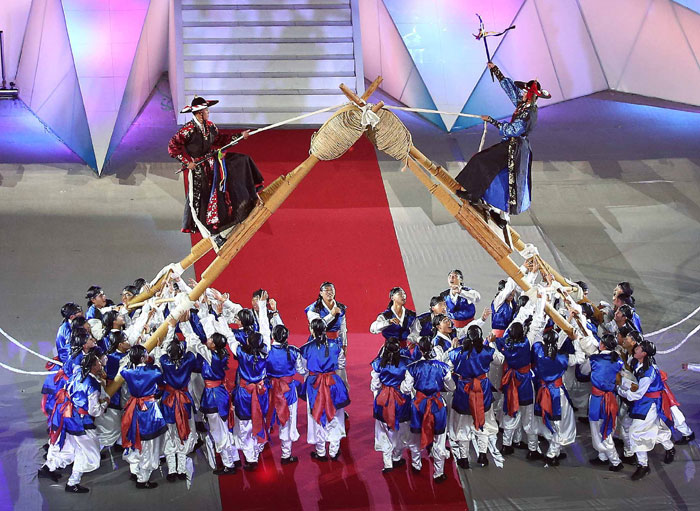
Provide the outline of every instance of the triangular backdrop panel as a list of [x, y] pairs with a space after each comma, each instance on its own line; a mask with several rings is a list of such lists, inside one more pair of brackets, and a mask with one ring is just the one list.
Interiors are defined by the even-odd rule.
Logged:
[[691, 10], [699, 14], [700, 14], [700, 0], [674, 0], [675, 3], [685, 6], [686, 8]]
[[0, 11], [0, 29], [3, 33], [4, 60], [6, 81], [10, 82], [15, 80], [22, 47], [25, 30], [27, 24], [32, 2], [31, 0], [12, 0], [3, 2]]
[[610, 88], [616, 89], [627, 61], [648, 11], [652, 0], [615, 0], [613, 9], [610, 0], [581, 0], [579, 3]]
[[700, 15], [694, 11], [678, 5], [674, 5], [675, 12], [680, 25], [687, 40], [693, 52], [697, 65], [700, 66]]
[[169, 2], [155, 1], [150, 4], [125, 88], [112, 134], [108, 151], [105, 162], [107, 163], [110, 157], [121, 141], [168, 66], [168, 38], [164, 36], [168, 31]]
[[577, 0], [536, 0], [535, 4], [563, 95], [566, 100], [590, 94], [608, 88], [606, 80], [592, 41], [577, 4]]
[[700, 70], [694, 55], [682, 30], [672, 4], [669, 0], [654, 0], [642, 27], [639, 36], [627, 63], [617, 88], [621, 91], [696, 105], [700, 105]]
[[20, 97], [29, 108], [72, 150], [90, 166], [96, 169], [96, 162], [87, 119], [70, 45], [61, 0], [34, 0], [30, 11], [17, 74], [17, 83], [21, 84]]
[[[384, 78], [380, 88], [398, 100], [411, 107], [430, 109], [436, 109], [435, 104], [396, 28], [382, 0], [364, 0], [363, 5], [363, 12], [371, 13], [363, 19], [362, 30], [367, 29], [370, 35], [369, 39], [363, 39], [363, 59], [367, 79], [373, 80], [378, 74]], [[446, 129], [441, 117], [436, 114], [419, 114], [442, 129]]]
[[[63, 0], [63, 6], [74, 59], [91, 133], [98, 173], [103, 167], [119, 109], [148, 8], [150, 0]], [[162, 36], [167, 37], [167, 31]]]
[[[476, 41], [472, 34], [478, 32], [479, 24], [476, 12], [480, 13], [487, 31], [501, 31], [510, 25], [525, 0], [503, 0], [487, 6], [482, 0], [443, 0], [431, 3], [420, 0], [384, 0], [385, 5], [429, 92], [439, 110], [450, 112], [460, 111], [480, 77], [486, 65], [486, 56], [483, 41]], [[502, 38], [490, 37], [488, 43], [492, 55], [497, 49]], [[455, 117], [442, 114], [442, 118], [449, 130], [454, 123]]]

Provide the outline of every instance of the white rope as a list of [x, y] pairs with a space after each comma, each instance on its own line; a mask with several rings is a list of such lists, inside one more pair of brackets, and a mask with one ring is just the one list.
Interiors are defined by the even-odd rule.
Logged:
[[698, 325], [679, 343], [675, 346], [666, 350], [658, 351], [657, 350], [657, 354], [663, 355], [671, 353], [679, 349], [683, 344], [700, 330], [700, 325]]
[[18, 369], [0, 362], [0, 367], [1, 367], [15, 373], [29, 375], [44, 375], [55, 374], [59, 371], [26, 371]]
[[485, 143], [486, 136], [488, 123], [484, 121], [482, 136], [480, 142], [478, 152], [481, 152]]
[[645, 334], [645, 337], [649, 337], [654, 336], [667, 331], [683, 323], [692, 317], [700, 311], [700, 306], [684, 318], [677, 322], [671, 325], [656, 331], [649, 333]]
[[64, 365], [61, 362], [51, 358], [49, 358], [29, 348], [20, 342], [15, 339], [3, 330], [0, 327], [0, 333], [6, 337], [10, 342], [42, 359], [60, 366]]
[[383, 109], [384, 108], [391, 110], [398, 110], [414, 112], [429, 113], [436, 113], [440, 114], [460, 116], [462, 117], [477, 118], [481, 119], [482, 115], [460, 113], [452, 112], [448, 112], [437, 110], [426, 109], [418, 108], [402, 107], [390, 105], [384, 105]]
[[250, 132], [249, 136], [271, 129], [309, 117], [332, 110], [338, 109], [343, 106], [348, 102], [337, 105], [328, 107], [309, 113], [288, 119], [266, 126], [260, 128]]

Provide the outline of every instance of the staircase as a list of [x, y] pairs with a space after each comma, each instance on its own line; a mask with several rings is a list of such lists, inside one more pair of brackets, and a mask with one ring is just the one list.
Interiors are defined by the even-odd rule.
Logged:
[[[362, 68], [356, 0], [181, 0], [182, 38], [182, 74], [176, 79], [184, 81], [184, 86], [178, 88], [185, 93], [185, 104], [189, 104], [194, 94], [221, 101], [212, 110], [212, 119], [219, 125], [245, 127], [266, 125], [347, 101], [337, 86], [342, 82], [356, 90], [363, 87], [364, 80]], [[298, 121], [295, 126], [312, 126], [322, 124], [333, 112], [329, 112]]]

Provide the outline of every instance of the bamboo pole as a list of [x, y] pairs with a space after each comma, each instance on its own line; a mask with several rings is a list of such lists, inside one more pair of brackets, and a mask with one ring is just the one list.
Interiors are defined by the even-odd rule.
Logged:
[[[200, 281], [189, 294], [189, 299], [193, 301], [198, 299], [225, 269], [233, 258], [288, 197], [315, 165], [319, 161], [315, 156], [311, 155], [291, 172], [285, 176], [281, 176], [270, 185], [270, 190], [261, 197], [262, 203], [257, 205], [246, 219], [240, 224], [236, 226], [214, 260], [204, 272]], [[149, 353], [164, 338], [168, 331], [169, 321], [168, 317], [149, 338], [144, 345]], [[111, 396], [122, 386], [123, 378], [118, 374], [112, 383], [107, 387], [106, 392]]]

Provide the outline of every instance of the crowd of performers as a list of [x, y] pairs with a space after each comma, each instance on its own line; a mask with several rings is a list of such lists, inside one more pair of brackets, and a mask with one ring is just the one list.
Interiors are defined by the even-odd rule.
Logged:
[[[189, 478], [193, 469], [189, 455], [201, 447], [216, 475], [234, 475], [239, 467], [255, 471], [260, 454], [272, 436], [279, 436], [281, 464], [297, 463], [292, 444], [300, 438], [297, 426], [299, 397], [307, 403], [307, 442], [315, 447], [310, 456], [317, 461], [338, 460], [350, 398], [345, 369], [347, 341], [346, 306], [336, 301], [333, 283], [322, 283], [317, 299], [304, 310], [309, 323], [309, 341], [299, 348], [288, 344], [289, 331], [283, 324], [275, 301], [262, 288], [253, 293], [250, 309], [230, 301], [229, 296], [210, 287], [195, 303], [188, 299], [194, 280], [187, 283], [175, 272], [157, 297], [134, 305], [133, 298], [149, 286], [141, 280], [124, 288], [120, 305], [109, 301], [100, 287], [89, 287], [87, 310], [72, 302], [61, 308], [63, 320], [56, 337], [56, 374], [47, 375], [42, 391], [42, 407], [48, 419], [47, 456], [38, 476], [60, 481], [62, 468], [73, 465], [65, 487], [67, 492], [84, 493], [90, 491], [79, 483], [83, 474], [97, 469], [104, 454], [121, 453], [139, 490], [157, 487], [149, 478], [164, 456], [170, 483]], [[424, 448], [433, 459], [435, 482], [446, 481], [444, 465], [451, 452], [460, 468], [470, 468], [472, 445], [477, 454], [476, 465], [502, 465], [518, 448], [526, 451], [526, 459], [555, 467], [566, 454], [561, 448], [575, 442], [577, 421], [588, 423], [595, 455], [589, 462], [620, 472], [625, 462], [638, 465], [631, 478], [637, 480], [649, 473], [648, 454], [658, 442], [665, 448], [664, 462], [672, 463], [674, 455], [673, 429], [681, 436], [675, 443], [687, 443], [695, 439], [655, 359], [655, 344], [644, 339], [630, 284], [622, 281], [615, 289], [611, 305], [602, 301], [597, 311], [589, 302], [578, 303], [531, 258], [521, 269], [532, 288], [524, 293], [512, 279], [501, 281], [491, 305], [476, 318], [477, 291], [464, 286], [462, 273], [457, 269], [448, 274], [448, 289], [431, 299], [429, 311], [419, 315], [406, 308], [406, 293], [400, 288], [391, 289], [389, 304], [369, 328], [386, 339], [371, 365], [370, 389], [374, 394], [375, 450], [381, 452], [384, 473], [404, 464], [407, 449], [413, 471], [420, 472]], [[561, 331], [544, 312], [548, 305], [556, 308], [575, 326], [572, 337]], [[153, 331], [167, 321], [167, 333], [149, 354], [144, 346]], [[238, 361], [235, 382], [227, 382], [226, 374], [231, 355]], [[484, 326], [490, 315], [491, 333], [484, 336]], [[586, 283], [578, 282], [578, 290], [585, 295]], [[117, 387], [111, 398], [105, 389]]]

